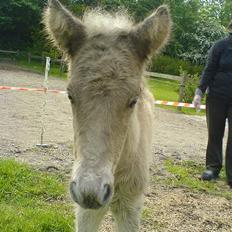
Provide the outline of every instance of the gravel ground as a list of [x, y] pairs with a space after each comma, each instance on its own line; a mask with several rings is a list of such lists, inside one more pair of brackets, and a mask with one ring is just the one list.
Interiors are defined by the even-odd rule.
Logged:
[[[50, 146], [46, 148], [35, 147], [40, 141], [43, 104], [45, 98], [43, 94], [34, 92], [1, 90], [0, 93], [1, 116], [0, 125], [0, 158], [14, 158], [17, 160], [26, 162], [42, 170], [59, 171], [65, 172], [69, 176], [72, 163], [72, 119], [71, 110], [68, 100], [64, 95], [56, 94], [48, 94], [44, 120], [45, 129], [44, 142]], [[152, 184], [146, 197], [145, 206], [145, 217], [142, 221], [141, 231], [190, 232], [195, 232], [232, 231], [232, 205], [230, 201], [222, 197], [209, 195], [202, 193], [193, 193], [189, 190], [178, 188], [173, 188], [160, 184]], [[179, 114], [160, 108], [156, 108], [154, 112], [155, 116], [152, 171], [151, 175], [156, 175], [165, 176], [163, 162], [165, 159], [180, 160], [191, 160], [204, 164], [205, 151], [207, 140], [207, 131], [204, 117]], [[32, 87], [41, 87], [43, 82], [43, 76], [37, 74], [10, 68], [0, 65], [0, 85]], [[49, 88], [64, 90], [67, 83], [63, 80], [51, 78], [49, 82]], [[112, 219], [109, 215], [105, 221], [101, 231], [112, 231], [111, 223]]]

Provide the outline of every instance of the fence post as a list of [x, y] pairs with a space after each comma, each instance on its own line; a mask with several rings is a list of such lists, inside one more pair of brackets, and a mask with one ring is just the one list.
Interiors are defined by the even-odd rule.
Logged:
[[28, 62], [30, 65], [31, 61], [31, 52], [28, 52]]
[[45, 63], [46, 58], [43, 53], [41, 57], [42, 71], [44, 70], [44, 66], [46, 69], [46, 61]]
[[59, 71], [60, 77], [61, 77], [64, 70], [64, 62], [61, 58], [60, 62], [60, 66]]
[[46, 57], [46, 58], [45, 75], [43, 85], [45, 95], [44, 97], [44, 101], [42, 109], [41, 118], [41, 127], [40, 144], [38, 144], [35, 146], [42, 147], [46, 147], [50, 146], [48, 144], [44, 144], [44, 140], [45, 126], [45, 122], [44, 124], [45, 118], [45, 113], [47, 102], [47, 98], [48, 82], [48, 76], [50, 69], [50, 61], [51, 61], [50, 57]]
[[[179, 90], [179, 97], [178, 102], [183, 102], [183, 100], [185, 92], [185, 85], [187, 76], [188, 75], [184, 72], [181, 77], [182, 77], [181, 81], [179, 87], [180, 85]], [[183, 109], [181, 108], [183, 107], [179, 106], [176, 108], [180, 111]]]

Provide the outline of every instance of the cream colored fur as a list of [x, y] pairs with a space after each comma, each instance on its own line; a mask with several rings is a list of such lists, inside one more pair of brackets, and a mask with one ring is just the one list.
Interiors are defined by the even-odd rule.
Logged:
[[105, 12], [100, 9], [94, 9], [96, 10], [87, 11], [84, 15], [82, 21], [84, 25], [86, 25], [87, 34], [90, 36], [95, 36], [93, 35], [99, 34], [99, 32], [106, 34], [108, 34], [112, 33], [116, 30], [126, 30], [131, 29], [134, 23], [128, 16], [125, 11], [117, 12], [115, 14], [111, 14], [107, 12]]
[[[108, 210], [111, 210], [116, 220], [116, 231], [121, 232], [139, 232], [140, 215], [143, 204], [143, 196], [148, 183], [149, 160], [151, 155], [153, 111], [154, 100], [143, 77], [143, 73], [147, 60], [155, 53], [166, 44], [170, 35], [171, 27], [171, 21], [169, 11], [166, 6], [162, 6], [149, 17], [136, 26], [125, 14], [119, 13], [113, 15], [97, 10], [86, 13], [82, 20], [77, 19], [56, 0], [50, 0], [49, 5], [44, 14], [44, 20], [48, 33], [57, 46], [65, 53], [69, 61], [69, 73], [70, 79], [68, 87], [68, 93], [71, 100], [73, 115], [74, 139], [74, 153], [75, 159], [71, 184], [72, 197], [80, 206], [76, 205], [76, 232], [97, 232], [102, 219]], [[107, 195], [105, 191], [105, 184], [110, 187], [112, 195]]]

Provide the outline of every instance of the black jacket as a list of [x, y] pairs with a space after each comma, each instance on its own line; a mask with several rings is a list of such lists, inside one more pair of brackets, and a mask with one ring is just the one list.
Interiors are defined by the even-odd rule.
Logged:
[[209, 95], [219, 97], [228, 98], [232, 99], [232, 33], [227, 38], [220, 40], [214, 44], [210, 51], [206, 65], [201, 78], [200, 84], [198, 88], [204, 93], [208, 87]]

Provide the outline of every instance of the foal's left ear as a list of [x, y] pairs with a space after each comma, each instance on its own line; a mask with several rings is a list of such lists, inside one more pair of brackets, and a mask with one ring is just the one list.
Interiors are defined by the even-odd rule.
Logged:
[[165, 46], [169, 39], [170, 38], [172, 23], [171, 17], [168, 6], [164, 5], [162, 5], [152, 14], [144, 20], [144, 21], [137, 25], [135, 27], [131, 33], [133, 42], [137, 53], [138, 54], [140, 59], [143, 61], [150, 57], [151, 56], [158, 50]]
[[86, 37], [85, 28], [81, 21], [74, 16], [57, 0], [48, 0], [48, 7], [44, 12], [44, 16], [43, 21], [45, 25], [47, 32], [57, 47], [71, 57], [74, 56], [75, 52], [79, 49], [84, 42]]

